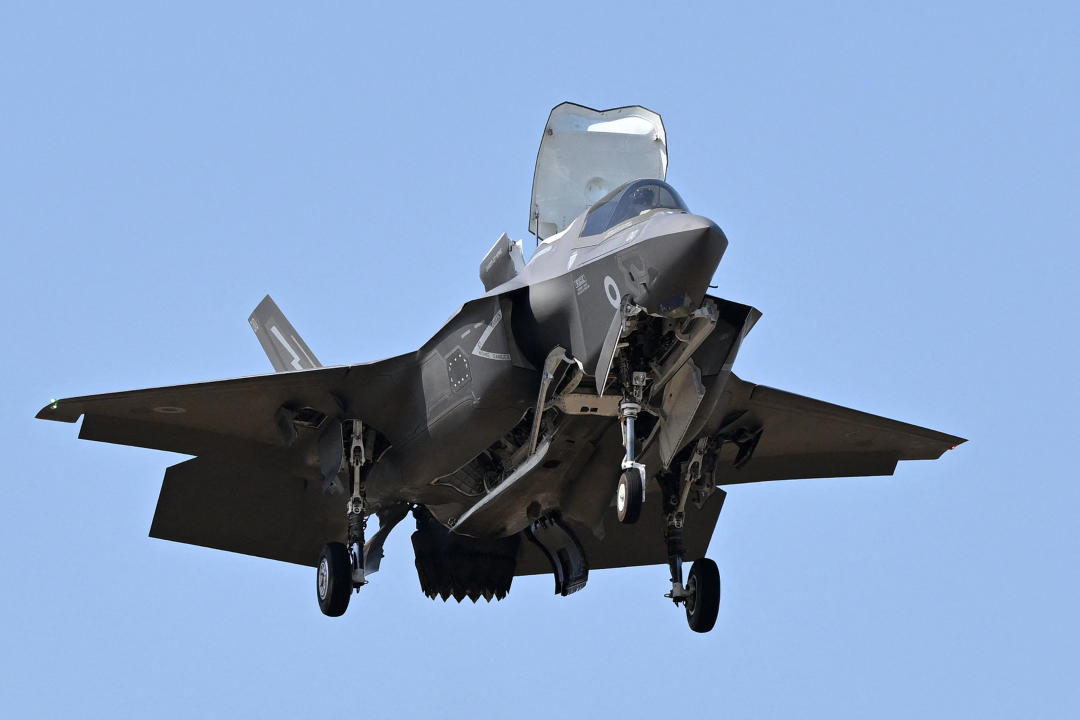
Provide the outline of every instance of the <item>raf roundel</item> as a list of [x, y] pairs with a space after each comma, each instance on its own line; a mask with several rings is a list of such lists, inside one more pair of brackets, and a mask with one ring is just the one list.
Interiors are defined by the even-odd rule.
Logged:
[[605, 276], [604, 281], [604, 289], [608, 300], [614, 308], [619, 309], [620, 305], [620, 294], [619, 289], [614, 279], [609, 276]]

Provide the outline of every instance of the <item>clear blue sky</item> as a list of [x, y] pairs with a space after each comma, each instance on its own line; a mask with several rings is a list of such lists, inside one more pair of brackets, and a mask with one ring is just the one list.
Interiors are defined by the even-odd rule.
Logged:
[[[673, 709], [731, 717], [1060, 717], [1080, 715], [1077, 432], [1080, 20], [1075, 4], [927, 3], [728, 4], [528, 3], [466, 10], [453, 4], [97, 3], [7, 3], [0, 8], [0, 291], [9, 325], [0, 362], [6, 409], [0, 418], [6, 489], [0, 501], [0, 714], [15, 716], [525, 716], [659, 717]], [[338, 622], [318, 613], [313, 570], [146, 538], [163, 472], [179, 456], [76, 440], [77, 428], [31, 419], [49, 398], [268, 372], [246, 315], [270, 291], [324, 363], [368, 361], [416, 348], [480, 288], [478, 262], [502, 231], [525, 238], [534, 153], [549, 108], [566, 99], [599, 108], [641, 103], [663, 114], [669, 138], [671, 181], [695, 211], [717, 220], [732, 242], [715, 280], [720, 295], [763, 310], [734, 368], [744, 378], [972, 438], [939, 462], [905, 463], [892, 478], [796, 481], [732, 488], [709, 553], [720, 565], [725, 591], [716, 631], [698, 637], [667, 600], [664, 567], [594, 572], [584, 593], [559, 599], [548, 576], [515, 581], [509, 600], [490, 605], [432, 603], [419, 592], [407, 529], [392, 536], [383, 569]]]

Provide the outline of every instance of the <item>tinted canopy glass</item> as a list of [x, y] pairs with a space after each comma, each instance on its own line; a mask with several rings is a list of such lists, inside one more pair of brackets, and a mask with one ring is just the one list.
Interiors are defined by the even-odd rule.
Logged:
[[586, 217], [581, 236], [588, 236], [601, 233], [619, 224], [644, 212], [658, 208], [687, 211], [687, 207], [676, 191], [666, 183], [655, 179], [645, 179], [631, 182], [617, 188], [595, 204]]

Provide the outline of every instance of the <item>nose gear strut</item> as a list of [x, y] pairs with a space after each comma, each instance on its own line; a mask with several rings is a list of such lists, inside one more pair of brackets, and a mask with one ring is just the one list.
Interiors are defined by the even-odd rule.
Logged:
[[616, 503], [617, 516], [621, 523], [631, 524], [637, 521], [645, 498], [646, 476], [646, 467], [636, 460], [636, 420], [642, 408], [642, 397], [647, 377], [645, 372], [632, 372], [631, 377], [631, 391], [629, 396], [624, 397], [619, 406], [619, 416], [625, 453], [621, 466], [622, 471], [617, 488]]

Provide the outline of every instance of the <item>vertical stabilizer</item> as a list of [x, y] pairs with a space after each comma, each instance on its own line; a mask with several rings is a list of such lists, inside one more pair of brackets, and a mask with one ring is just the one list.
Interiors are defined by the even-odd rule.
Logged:
[[248, 320], [259, 341], [270, 360], [276, 372], [305, 370], [323, 367], [269, 295], [267, 295], [254, 310]]

